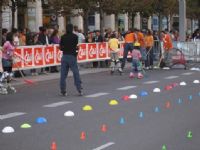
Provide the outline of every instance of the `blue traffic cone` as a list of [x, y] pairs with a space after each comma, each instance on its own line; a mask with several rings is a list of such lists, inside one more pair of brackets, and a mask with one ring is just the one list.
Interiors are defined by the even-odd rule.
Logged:
[[191, 94], [189, 97], [189, 101], [192, 101], [193, 98]]
[[144, 91], [141, 91], [140, 94], [141, 98], [142, 97], [148, 96], [148, 92]]
[[144, 117], [144, 113], [143, 112], [139, 112], [139, 118], [143, 118]]
[[125, 120], [122, 116], [120, 119], [120, 123], [121, 125], [125, 124]]
[[155, 107], [154, 112], [157, 112], [155, 113], [159, 112], [160, 112], [160, 111], [159, 107]]
[[47, 119], [43, 117], [39, 117], [36, 119], [36, 123], [41, 124], [47, 123]]
[[178, 104], [181, 104], [183, 102], [181, 98], [178, 99]]

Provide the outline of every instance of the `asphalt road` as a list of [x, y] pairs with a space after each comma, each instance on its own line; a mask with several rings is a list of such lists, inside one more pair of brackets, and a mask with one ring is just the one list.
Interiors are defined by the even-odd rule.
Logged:
[[[58, 79], [53, 80], [41, 81], [33, 85], [16, 85], [18, 91], [16, 94], [0, 96], [0, 130], [9, 125], [15, 129], [15, 133], [5, 134], [0, 131], [0, 150], [46, 150], [50, 149], [52, 141], [56, 141], [57, 150], [151, 150], [162, 150], [162, 146], [166, 144], [167, 150], [200, 150], [200, 120], [199, 116], [200, 112], [200, 84], [194, 84], [193, 80], [200, 80], [200, 72], [186, 70], [155, 70], [146, 72], [145, 78], [141, 80], [135, 79], [130, 79], [127, 71], [121, 76], [117, 73], [112, 76], [106, 71], [93, 74], [86, 74], [82, 76], [84, 91], [84, 96], [80, 98], [73, 84], [73, 80], [70, 76], [68, 80], [68, 97], [63, 97], [59, 96]], [[177, 86], [170, 90], [164, 90], [165, 86], [174, 83], [178, 84], [183, 81], [186, 82], [186, 86]], [[139, 98], [125, 101], [121, 97], [132, 94], [136, 94]], [[42, 124], [36, 123], [37, 117], [45, 117], [48, 123]], [[94, 109], [88, 112], [81, 110], [84, 105], [91, 105]], [[69, 110], [74, 111], [75, 117], [65, 117], [64, 113]], [[28, 129], [23, 129], [19, 127], [24, 123], [29, 123], [32, 127]], [[110, 106], [109, 103], [113, 99], [118, 100], [118, 105]], [[161, 93], [153, 93], [153, 88], [161, 88]], [[187, 135], [188, 131], [192, 131], [192, 138], [188, 140]], [[85, 140], [80, 140], [81, 132], [85, 132]], [[106, 132], [102, 132], [101, 128], [104, 123], [106, 127]], [[141, 96], [141, 91], [145, 91], [149, 94], [146, 96]], [[159, 112], [154, 112], [155, 107], [159, 107]], [[139, 117], [140, 112], [143, 112], [143, 118]], [[183, 100], [182, 102], [178, 101], [179, 97]], [[167, 101], [169, 107], [166, 108]], [[192, 98], [188, 99], [191, 94]]]

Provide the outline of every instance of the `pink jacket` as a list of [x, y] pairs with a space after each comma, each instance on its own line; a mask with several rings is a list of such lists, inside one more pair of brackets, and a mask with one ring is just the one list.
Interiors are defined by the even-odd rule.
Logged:
[[6, 41], [3, 46], [2, 58], [9, 60], [12, 59], [14, 53], [15, 47], [8, 41]]
[[132, 52], [132, 59], [139, 60], [140, 60], [142, 56], [141, 55], [140, 51], [136, 49], [135, 48]]

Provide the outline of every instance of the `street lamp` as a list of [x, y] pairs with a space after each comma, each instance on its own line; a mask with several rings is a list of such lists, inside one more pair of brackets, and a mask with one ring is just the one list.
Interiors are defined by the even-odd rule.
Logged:
[[179, 29], [180, 37], [180, 41], [185, 41], [186, 39], [186, 1], [184, 0], [179, 0]]

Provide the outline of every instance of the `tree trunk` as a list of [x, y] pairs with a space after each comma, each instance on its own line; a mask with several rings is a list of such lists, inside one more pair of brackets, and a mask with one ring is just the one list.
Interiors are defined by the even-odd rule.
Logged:
[[86, 36], [88, 32], [88, 22], [89, 10], [84, 10], [83, 20], [84, 24], [84, 32]]
[[161, 34], [160, 34], [162, 30], [162, 16], [160, 11], [159, 13], [159, 38], [161, 38]]
[[2, 24], [3, 20], [2, 15], [2, 6], [0, 6], [0, 47], [2, 44]]
[[167, 30], [170, 31], [171, 30], [169, 24], [169, 16], [166, 16], [167, 22]]
[[115, 31], [118, 31], [120, 27], [119, 21], [118, 18], [118, 14], [115, 14]]
[[101, 10], [101, 6], [99, 9], [100, 17], [100, 30], [102, 36], [104, 33], [104, 13], [102, 9]]
[[135, 19], [134, 21], [135, 16], [133, 12], [131, 17], [132, 19], [132, 29], [134, 29], [134, 25]]
[[14, 0], [10, 0], [12, 1], [11, 12], [12, 10], [12, 30], [15, 26], [15, 15], [16, 9], [16, 5]]

